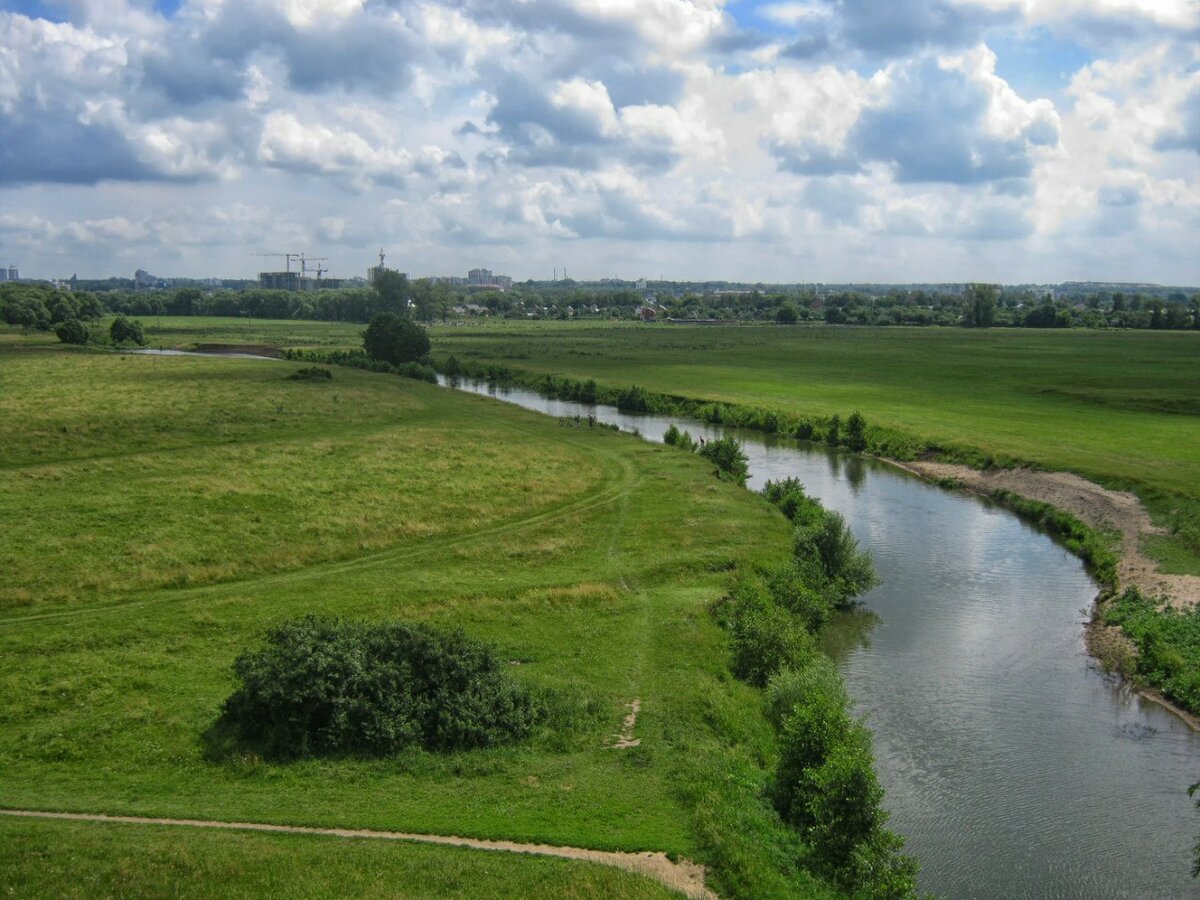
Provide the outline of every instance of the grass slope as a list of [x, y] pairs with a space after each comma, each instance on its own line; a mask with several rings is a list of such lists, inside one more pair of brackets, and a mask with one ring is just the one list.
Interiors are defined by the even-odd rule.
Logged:
[[[711, 478], [703, 461], [606, 430], [568, 427], [512, 407], [402, 379], [338, 369], [332, 383], [288, 382], [292, 363], [132, 356], [25, 349], [0, 351], [0, 521], [9, 540], [0, 633], [0, 806], [452, 833], [619, 850], [658, 849], [714, 864], [717, 889], [740, 896], [829, 896], [831, 891], [801, 870], [804, 852], [759, 797], [775, 747], [756, 693], [728, 677], [726, 641], [705, 608], [728, 587], [730, 569], [787, 554], [788, 524], [761, 500]], [[231, 661], [273, 622], [307, 612], [431, 621], [494, 641], [528, 682], [567, 691], [587, 704], [573, 734], [542, 734], [522, 746], [441, 756], [415, 752], [384, 760], [326, 759], [276, 765], [251, 756], [212, 759], [201, 737], [232, 687]], [[43, 882], [27, 862], [40, 825], [7, 826], [1, 865], [52, 891], [61, 870], [47, 866]], [[607, 750], [633, 698], [643, 701], [635, 750]], [[102, 837], [56, 824], [85, 861]], [[499, 887], [520, 894], [523, 863], [513, 863]], [[306, 891], [320, 893], [322, 863], [299, 875]], [[454, 871], [459, 855], [428, 850], [437, 865]], [[153, 850], [172, 867], [169, 835]], [[144, 837], [129, 837], [121, 853], [137, 854]]]
[[97, 897], [158, 898], [162, 897], [237, 898], [249, 896], [403, 898], [478, 898], [481, 885], [489, 885], [488, 896], [518, 898], [576, 898], [616, 896], [649, 900], [677, 896], [655, 882], [604, 866], [553, 859], [392, 842], [303, 836], [200, 831], [182, 834], [177, 827], [14, 820], [0, 817], [0, 857], [5, 867], [5, 896], [26, 897], [93, 898]]

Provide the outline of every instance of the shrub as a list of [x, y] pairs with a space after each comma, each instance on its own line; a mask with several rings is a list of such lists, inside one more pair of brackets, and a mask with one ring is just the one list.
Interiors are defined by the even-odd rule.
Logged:
[[747, 459], [742, 444], [732, 437], [727, 436], [719, 439], [708, 441], [700, 450], [700, 455], [714, 464], [719, 471], [727, 474], [740, 484], [744, 484], [748, 475]]
[[865, 418], [856, 411], [849, 416], [847, 423], [845, 446], [852, 451], [861, 452], [867, 447]]
[[62, 322], [55, 328], [55, 332], [60, 341], [69, 344], [82, 345], [88, 343], [90, 336], [87, 326], [77, 319], [71, 318]]
[[146, 343], [143, 326], [139, 321], [131, 321], [122, 316], [118, 316], [110, 327], [110, 335], [114, 344], [126, 344], [131, 343], [143, 347]]
[[279, 758], [346, 753], [389, 754], [412, 745], [443, 751], [491, 746], [521, 739], [545, 716], [545, 705], [527, 689], [507, 676], [493, 648], [458, 632], [446, 632], [419, 624], [358, 622], [309, 616], [278, 625], [267, 633], [264, 647], [240, 655], [234, 666], [239, 686], [225, 702], [219, 724], [235, 739], [268, 756]]
[[637, 386], [630, 386], [618, 392], [616, 405], [619, 411], [646, 412], [651, 410], [650, 400], [645, 390]]
[[797, 529], [796, 554], [800, 559], [814, 553], [839, 598], [839, 602], [844, 603], [877, 585], [879, 580], [869, 553], [859, 548], [856, 540], [846, 525], [843, 517], [835, 511], [825, 510], [819, 526], [805, 532], [801, 529]]
[[317, 381], [330, 380], [334, 377], [331, 370], [315, 366], [313, 367], [303, 367], [293, 372], [287, 376], [287, 380], [300, 381], [315, 380]]
[[838, 446], [841, 442], [840, 430], [841, 424], [839, 415], [834, 415], [830, 420], [826, 433], [825, 442], [831, 446]]
[[801, 667], [817, 652], [814, 639], [802, 621], [774, 602], [769, 589], [759, 577], [748, 577], [740, 583], [730, 598], [728, 613], [733, 652], [732, 670], [738, 678], [761, 688], [780, 670]]
[[795, 427], [793, 434], [794, 437], [801, 440], [812, 440], [814, 433], [814, 425], [809, 419], [802, 419]]
[[678, 427], [672, 423], [667, 429], [664, 434], [664, 443], [670, 446], [676, 446], [681, 438], [682, 433]]
[[1138, 648], [1135, 670], [1137, 677], [1155, 687], [1193, 713], [1200, 712], [1200, 606], [1182, 610], [1159, 604], [1144, 596], [1135, 588], [1130, 588], [1114, 601], [1105, 612], [1104, 621], [1110, 625], [1119, 625]]

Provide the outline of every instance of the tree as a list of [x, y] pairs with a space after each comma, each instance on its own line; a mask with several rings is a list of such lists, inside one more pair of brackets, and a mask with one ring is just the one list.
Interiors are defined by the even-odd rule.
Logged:
[[841, 441], [840, 433], [841, 423], [840, 417], [835, 414], [830, 420], [826, 436], [826, 443], [832, 446], [838, 446]]
[[132, 343], [142, 347], [146, 344], [143, 327], [140, 321], [131, 321], [122, 316], [117, 316], [110, 328], [110, 335], [113, 343], [118, 344]]
[[62, 322], [56, 327], [55, 332], [59, 339], [64, 343], [80, 345], [86, 344], [90, 337], [88, 329], [82, 322], [75, 318], [71, 318]]
[[381, 302], [380, 306], [383, 310], [395, 313], [403, 313], [407, 311], [408, 302], [411, 291], [406, 275], [389, 269], [381, 269], [376, 272], [373, 287]]
[[748, 476], [748, 461], [741, 443], [732, 437], [727, 436], [719, 439], [709, 441], [700, 449], [700, 455], [714, 464], [720, 472], [728, 473], [738, 484], [744, 484]]
[[987, 284], [969, 284], [963, 292], [963, 325], [967, 327], [991, 327], [995, 319], [996, 301], [998, 294], [998, 286]]
[[389, 312], [382, 312], [375, 315], [363, 334], [363, 346], [368, 355], [373, 359], [385, 361], [393, 365], [416, 361], [428, 353], [431, 345], [426, 330], [409, 318]]
[[860, 452], [866, 449], [867, 443], [865, 433], [866, 423], [862, 415], [856, 411], [850, 415], [847, 421], [847, 430], [845, 444], [851, 451]]
[[775, 322], [781, 324], [794, 324], [798, 321], [799, 315], [797, 309], [791, 304], [783, 304], [775, 311]]

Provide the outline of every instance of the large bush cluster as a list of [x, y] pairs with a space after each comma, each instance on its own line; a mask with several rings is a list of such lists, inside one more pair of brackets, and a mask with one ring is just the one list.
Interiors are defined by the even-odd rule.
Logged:
[[240, 743], [272, 758], [353, 753], [387, 755], [412, 745], [442, 751], [494, 746], [522, 739], [547, 714], [543, 701], [505, 672], [501, 661], [490, 646], [456, 632], [441, 631], [421, 624], [359, 622], [310, 616], [283, 623], [267, 632], [265, 645], [238, 658], [234, 667], [239, 686], [226, 701], [219, 724]]
[[846, 890], [875, 898], [904, 898], [916, 895], [916, 862], [901, 853], [902, 840], [887, 829], [881, 789], [875, 774], [869, 731], [851, 714], [850, 703], [834, 666], [818, 647], [815, 634], [835, 611], [878, 582], [869, 555], [859, 549], [842, 518], [808, 496], [796, 479], [768, 483], [763, 493], [794, 523], [793, 556], [781, 566], [743, 576], [718, 608], [718, 615], [731, 634], [734, 673], [741, 679], [767, 690], [769, 716], [776, 731], [779, 755], [770, 790], [780, 817], [798, 831], [811, 851], [813, 863]]

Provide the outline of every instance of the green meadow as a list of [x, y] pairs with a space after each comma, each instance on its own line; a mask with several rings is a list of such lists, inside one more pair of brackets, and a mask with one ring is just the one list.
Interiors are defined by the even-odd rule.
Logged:
[[[634, 384], [657, 393], [821, 417], [861, 412], [869, 422], [944, 448], [1075, 472], [1107, 485], [1137, 490], [1160, 525], [1190, 524], [1193, 532], [1200, 530], [1200, 333], [1139, 331], [751, 326], [728, 328], [620, 323], [488, 323], [435, 330], [434, 355], [477, 364], [503, 366], [519, 372], [595, 379], [603, 388]], [[1176, 571], [1200, 571], [1200, 548], [1160, 537], [1148, 548]]]
[[[722, 896], [837, 896], [805, 869], [806, 849], [763, 799], [777, 747], [758, 692], [730, 677], [727, 639], [709, 611], [739, 569], [787, 556], [791, 525], [762, 499], [712, 476], [704, 460], [609, 430], [558, 422], [507, 405], [397, 377], [336, 368], [332, 381], [288, 381], [296, 362], [168, 357], [8, 345], [0, 356], [0, 702], [0, 807], [398, 830], [630, 851], [655, 850], [703, 861]], [[457, 628], [494, 643], [517, 679], [554, 692], [574, 711], [571, 728], [541, 731], [511, 747], [441, 754], [412, 750], [387, 758], [320, 758], [284, 763], [214, 751], [205, 736], [233, 687], [232, 662], [274, 624], [305, 613], [418, 621]], [[286, 871], [288, 894], [320, 896], [334, 883], [355, 894], [464, 896], [484, 879], [498, 896], [660, 896], [647, 880], [583, 864], [480, 852], [311, 837], [214, 833], [89, 823], [31, 822], [0, 817], [0, 866], [18, 894], [225, 895], [242, 879], [252, 892], [273, 893]], [[642, 701], [634, 748], [610, 749], [634, 699]]]

